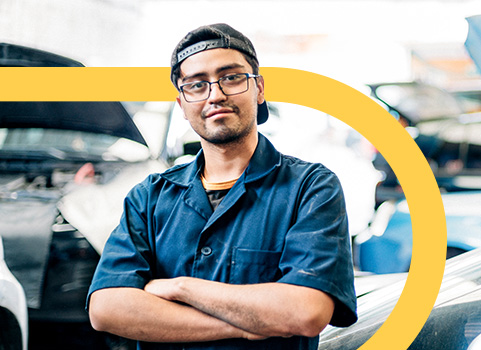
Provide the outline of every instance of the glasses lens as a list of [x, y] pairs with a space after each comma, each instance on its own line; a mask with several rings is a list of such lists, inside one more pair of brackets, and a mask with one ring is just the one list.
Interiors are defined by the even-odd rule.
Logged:
[[187, 84], [182, 86], [182, 91], [187, 102], [194, 102], [203, 100], [208, 98], [210, 89], [209, 88], [209, 82], [201, 81], [199, 82], [195, 82], [191, 84]]
[[219, 80], [219, 84], [223, 90], [224, 94], [229, 95], [239, 94], [244, 92], [248, 90], [248, 79], [247, 74], [233, 74], [235, 75], [230, 75], [223, 77]]

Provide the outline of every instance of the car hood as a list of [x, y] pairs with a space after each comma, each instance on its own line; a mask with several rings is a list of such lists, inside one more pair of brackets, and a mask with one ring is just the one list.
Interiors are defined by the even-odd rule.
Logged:
[[0, 102], [0, 128], [48, 128], [79, 131], [90, 132], [110, 135], [129, 139], [140, 143], [146, 145], [146, 143], [140, 132], [135, 125], [132, 119], [120, 102]]
[[381, 101], [396, 118], [400, 115], [408, 119], [414, 126], [422, 121], [443, 119], [455, 117], [463, 113], [464, 111], [459, 100], [452, 94], [435, 86], [415, 81], [409, 82], [392, 82], [367, 85], [371, 90], [372, 96], [377, 100]]
[[[381, 327], [396, 305], [404, 289], [407, 275], [399, 275], [399, 280], [374, 290], [358, 298], [358, 310], [359, 320], [352, 326], [345, 328], [336, 328], [329, 325], [321, 334], [319, 349], [328, 350], [334, 350], [341, 349], [345, 350], [358, 349]], [[479, 282], [481, 275], [481, 247], [446, 260], [446, 263], [442, 283], [433, 310], [424, 327], [438, 324], [439, 339], [444, 332], [441, 325], [446, 324], [446, 319], [441, 320], [435, 312], [449, 305], [465, 304], [468, 300], [477, 302], [479, 308], [480, 292]], [[466, 309], [461, 312], [455, 312], [451, 313], [451, 319], [456, 321], [460, 327], [464, 327], [467, 321], [461, 322], [454, 318], [456, 314], [467, 314]], [[413, 346], [412, 349], [439, 349], [439, 347], [429, 347]], [[438, 337], [435, 329], [432, 333], [431, 339]], [[451, 345], [460, 340], [453, 337]], [[467, 347], [449, 347], [458, 349]], [[428, 334], [425, 339], [430, 339]], [[478, 309], [472, 309], [477, 313]]]
[[72, 59], [37, 49], [13, 44], [7, 43], [0, 43], [0, 66], [19, 67], [81, 67], [85, 66], [81, 63]]
[[[0, 102], [0, 128], [50, 128], [98, 133], [126, 138], [147, 145], [140, 132], [135, 125], [131, 117], [120, 102]], [[83, 67], [82, 63], [65, 57], [37, 49], [5, 43], [0, 43], [0, 67]]]

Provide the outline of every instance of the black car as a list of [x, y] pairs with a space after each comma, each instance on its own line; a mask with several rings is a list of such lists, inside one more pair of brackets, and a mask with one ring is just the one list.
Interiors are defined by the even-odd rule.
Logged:
[[[123, 198], [131, 187], [145, 178], [149, 173], [163, 171], [168, 165], [158, 157], [152, 157], [152, 153], [130, 114], [121, 102], [0, 102], [0, 232], [3, 238], [6, 264], [24, 288], [27, 300], [29, 320], [29, 349], [120, 349], [123, 341], [93, 331], [89, 324], [85, 304], [86, 294], [105, 241], [121, 216]], [[9, 44], [0, 44], [0, 66], [31, 66], [80, 67], [79, 62], [38, 50]], [[158, 140], [165, 139], [166, 129], [159, 131]]]

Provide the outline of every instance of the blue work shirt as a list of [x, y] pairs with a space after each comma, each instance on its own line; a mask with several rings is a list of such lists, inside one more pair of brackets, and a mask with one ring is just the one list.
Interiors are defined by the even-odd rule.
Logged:
[[[259, 133], [259, 142], [249, 165], [214, 212], [199, 177], [204, 163], [202, 151], [192, 163], [174, 167], [161, 174], [153, 174], [131, 190], [125, 200], [123, 217], [107, 242], [92, 282], [89, 294], [99, 289], [113, 287], [126, 287], [143, 288], [152, 279], [186, 276], [234, 284], [252, 284], [270, 282], [279, 282], [314, 288], [329, 294], [335, 301], [334, 314], [330, 323], [335, 326], [348, 326], [356, 321], [356, 301], [353, 283], [353, 271], [347, 219], [343, 194], [338, 178], [322, 165], [305, 162], [296, 158], [280, 154], [266, 138]], [[236, 339], [198, 343], [167, 344], [139, 342], [139, 349], [317, 349], [318, 337], [310, 338], [296, 336], [289, 338], [270, 338], [259, 341]]]

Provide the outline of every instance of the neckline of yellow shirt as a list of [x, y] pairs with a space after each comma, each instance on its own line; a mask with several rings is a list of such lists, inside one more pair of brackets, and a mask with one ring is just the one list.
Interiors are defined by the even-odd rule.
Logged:
[[202, 173], [201, 175], [201, 179], [204, 189], [209, 190], [227, 190], [233, 187], [238, 178], [224, 182], [208, 182], [204, 177]]

